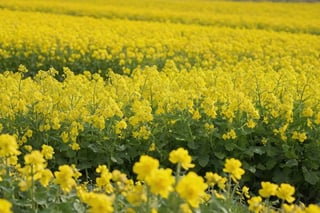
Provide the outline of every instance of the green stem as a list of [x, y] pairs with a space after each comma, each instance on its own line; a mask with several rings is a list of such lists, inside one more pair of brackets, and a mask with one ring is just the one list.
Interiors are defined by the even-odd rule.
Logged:
[[34, 171], [33, 165], [31, 165], [31, 195], [32, 209], [36, 212], [37, 212], [36, 205], [34, 197], [34, 173], [33, 169]]
[[175, 180], [176, 184], [179, 182], [181, 170], [181, 164], [179, 163], [177, 164], [176, 173], [176, 178], [175, 176], [176, 180], [176, 182]]

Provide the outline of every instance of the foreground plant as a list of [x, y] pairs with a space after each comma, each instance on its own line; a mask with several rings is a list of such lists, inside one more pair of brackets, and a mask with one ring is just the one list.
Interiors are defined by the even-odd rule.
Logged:
[[245, 185], [241, 187], [241, 178], [245, 172], [240, 161], [234, 158], [226, 159], [222, 175], [208, 171], [204, 178], [193, 171], [189, 171], [194, 165], [188, 151], [182, 148], [175, 149], [169, 153], [169, 161], [177, 166], [174, 172], [171, 168], [161, 168], [159, 160], [147, 155], [142, 155], [133, 167], [133, 171], [137, 176], [136, 181], [127, 178], [126, 174], [122, 173], [118, 170], [110, 171], [106, 165], [99, 165], [96, 169], [97, 177], [93, 183], [81, 181], [81, 174], [75, 165], [60, 165], [57, 172], [47, 169], [47, 160], [54, 158], [54, 148], [44, 144], [41, 151], [33, 150], [31, 146], [23, 157], [24, 161], [20, 165], [15, 159], [20, 153], [15, 137], [4, 133], [0, 137], [1, 171], [0, 194], [2, 198], [0, 202], [0, 210], [5, 213], [20, 212], [88, 212], [92, 213], [131, 212], [178, 212], [182, 213], [197, 212], [246, 212], [250, 211], [255, 213], [266, 212], [293, 213], [317, 213], [320, 207], [311, 203], [307, 208], [301, 204], [295, 206], [295, 188], [286, 182], [279, 185], [269, 182], [262, 182], [259, 196], [254, 196]]

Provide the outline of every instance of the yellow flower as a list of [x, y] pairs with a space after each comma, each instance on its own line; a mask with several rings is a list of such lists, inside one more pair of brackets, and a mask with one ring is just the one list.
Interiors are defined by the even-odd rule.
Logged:
[[231, 178], [236, 182], [241, 179], [241, 177], [245, 172], [241, 167], [242, 164], [241, 163], [239, 160], [232, 158], [230, 159], [226, 159], [223, 171], [231, 174]]
[[50, 181], [53, 177], [53, 176], [52, 172], [48, 169], [44, 169], [44, 170], [39, 171], [35, 176], [34, 178], [36, 179], [40, 179], [39, 180], [42, 186], [46, 187], [48, 186]]
[[12, 209], [11, 211], [12, 204], [8, 201], [4, 199], [0, 199], [0, 212], [3, 213], [13, 213]]
[[40, 151], [36, 150], [35, 150], [30, 153], [25, 155], [24, 158], [26, 166], [27, 165], [33, 166], [33, 171], [34, 173], [43, 169], [46, 167], [46, 162], [42, 155]]
[[249, 189], [249, 187], [245, 186], [243, 186], [242, 189], [242, 193], [246, 198], [250, 198]]
[[312, 204], [308, 205], [309, 206], [305, 209], [305, 213], [319, 213], [320, 211], [320, 206], [315, 204]]
[[259, 194], [261, 197], [268, 198], [268, 197], [276, 195], [278, 187], [278, 185], [273, 183], [267, 182], [261, 182], [262, 189], [259, 190]]
[[192, 213], [192, 210], [191, 210], [189, 205], [186, 203], [184, 203], [180, 205], [179, 208], [181, 213]]
[[145, 180], [146, 177], [159, 167], [159, 162], [158, 160], [146, 155], [141, 155], [140, 158], [139, 162], [136, 162], [133, 167], [133, 172], [137, 174], [138, 175], [137, 178], [139, 180]]
[[220, 189], [224, 189], [225, 188], [225, 184], [227, 180], [226, 178], [221, 176], [216, 173], [208, 172], [207, 171], [205, 177], [207, 181], [207, 183], [208, 185], [213, 187], [214, 186], [217, 184]]
[[150, 191], [155, 194], [160, 194], [160, 196], [164, 198], [168, 198], [169, 192], [173, 191], [173, 185], [175, 181], [175, 179], [172, 175], [172, 170], [170, 169], [161, 169], [163, 168], [155, 170], [150, 174], [150, 175], [146, 177], [146, 182], [150, 187]]
[[248, 200], [249, 208], [249, 210], [255, 213], [260, 213], [263, 208], [263, 205], [261, 204], [262, 200], [263, 199], [259, 196], [256, 196], [252, 197], [252, 198]]
[[202, 177], [193, 172], [189, 172], [186, 176], [183, 176], [176, 186], [176, 190], [180, 196], [188, 202], [192, 207], [197, 208], [198, 208], [201, 201], [202, 196], [203, 197], [208, 186], [204, 181]]
[[232, 139], [236, 139], [237, 137], [236, 133], [232, 128], [230, 131], [222, 135], [222, 138], [225, 140]]
[[248, 127], [249, 128], [253, 129], [256, 125], [256, 123], [251, 119], [249, 120], [248, 120], [246, 124]]
[[52, 147], [44, 144], [43, 146], [42, 144], [42, 148], [41, 152], [44, 157], [44, 158], [48, 160], [53, 158], [54, 150]]
[[63, 166], [59, 166], [59, 171], [54, 172], [55, 178], [56, 176], [55, 183], [59, 184], [62, 190], [66, 193], [70, 192], [72, 188], [76, 186], [76, 182], [75, 181], [73, 178], [74, 174], [73, 168], [67, 165], [61, 165]]
[[109, 172], [108, 168], [104, 165], [99, 165], [97, 169], [96, 170], [97, 173], [100, 173], [100, 177], [98, 177], [96, 178], [96, 182], [97, 186], [105, 190], [107, 193], [111, 193], [113, 190], [112, 186], [110, 181], [112, 177], [112, 173]]
[[83, 202], [89, 205], [90, 208], [89, 208], [88, 212], [91, 213], [112, 213], [114, 210], [112, 206], [113, 199], [104, 194], [100, 194], [92, 192], [88, 192], [84, 197], [84, 198]]
[[127, 128], [127, 124], [125, 120], [124, 119], [122, 120], [117, 122], [115, 126], [115, 130], [116, 134], [120, 134], [122, 131], [123, 130]]
[[126, 198], [128, 202], [134, 206], [139, 206], [142, 202], [146, 202], [147, 198], [143, 185], [139, 184], [137, 184], [126, 194]]
[[189, 156], [188, 151], [182, 148], [178, 148], [177, 150], [174, 150], [170, 152], [169, 157], [170, 162], [175, 163], [173, 164], [179, 163], [185, 170], [189, 170], [187, 169], [192, 168], [196, 165], [192, 164], [191, 163], [192, 159], [190, 155]]
[[18, 151], [18, 147], [19, 148], [15, 137], [8, 134], [4, 134], [0, 135], [0, 157], [7, 157], [11, 155], [18, 155], [21, 153]]
[[299, 140], [300, 143], [301, 141], [301, 143], [305, 141], [307, 138], [307, 137], [306, 133], [302, 132], [304, 133], [300, 133], [296, 131], [294, 131], [292, 137], [292, 139]]
[[276, 193], [276, 196], [280, 199], [285, 200], [289, 203], [291, 203], [296, 199], [293, 196], [293, 195], [295, 192], [295, 188], [289, 184], [283, 183], [282, 183], [278, 189]]

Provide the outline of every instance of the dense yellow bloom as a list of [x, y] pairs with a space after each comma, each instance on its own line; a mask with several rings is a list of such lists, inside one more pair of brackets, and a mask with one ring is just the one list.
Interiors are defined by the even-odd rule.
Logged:
[[13, 213], [12, 209], [11, 211], [12, 205], [9, 201], [8, 201], [4, 199], [0, 199], [0, 212], [3, 213]]
[[142, 203], [147, 201], [147, 196], [143, 185], [139, 184], [136, 184], [131, 190], [127, 192], [126, 196], [125, 196], [128, 202], [133, 205], [135, 206], [139, 206]]
[[53, 175], [51, 171], [52, 170], [47, 169], [43, 169], [45, 170], [42, 170], [35, 174], [35, 179], [39, 179], [39, 183], [40, 182], [42, 186], [46, 187], [48, 186], [50, 181], [53, 177]]
[[260, 213], [262, 211], [263, 207], [262, 202], [262, 198], [259, 196], [256, 196], [252, 197], [252, 198], [248, 200], [249, 208], [249, 210], [255, 213]]
[[230, 131], [222, 135], [222, 138], [225, 140], [232, 139], [236, 139], [237, 136], [236, 133], [232, 128]]
[[61, 188], [65, 193], [69, 193], [72, 189], [72, 188], [76, 186], [76, 183], [74, 179], [73, 178], [75, 174], [74, 173], [73, 168], [67, 165], [61, 165], [63, 166], [59, 166], [59, 171], [54, 172], [55, 178], [55, 183], [59, 184]]
[[41, 152], [44, 157], [44, 158], [48, 160], [53, 158], [54, 152], [54, 151], [53, 147], [44, 144], [43, 146], [42, 144], [42, 148]]
[[137, 174], [138, 175], [137, 178], [139, 180], [145, 180], [146, 177], [151, 174], [154, 170], [158, 169], [159, 165], [159, 161], [158, 160], [146, 155], [141, 155], [140, 158], [139, 162], [136, 162], [133, 167], [133, 172]]
[[303, 142], [307, 139], [307, 136], [305, 132], [300, 132], [294, 131], [292, 135], [292, 139], [298, 140], [298, 141], [302, 143]]
[[7, 157], [11, 155], [18, 155], [21, 153], [18, 150], [18, 145], [16, 141], [15, 137], [8, 134], [4, 134], [0, 135], [0, 157]]
[[85, 195], [83, 197], [83, 202], [89, 205], [89, 209], [88, 212], [91, 213], [112, 213], [114, 210], [112, 205], [113, 199], [112, 197], [108, 197], [108, 196], [104, 194], [100, 194], [92, 192], [88, 192], [90, 193], [85, 193]]
[[232, 179], [237, 182], [237, 181], [241, 179], [241, 177], [245, 172], [241, 167], [242, 163], [238, 160], [233, 158], [229, 159], [226, 159], [223, 171], [230, 174]]
[[180, 205], [179, 208], [181, 212], [182, 213], [192, 213], [192, 211], [188, 203], [184, 203]]
[[28, 165], [32, 166], [33, 172], [34, 173], [43, 169], [46, 167], [46, 162], [42, 155], [40, 151], [36, 150], [35, 150], [30, 153], [25, 155], [24, 158], [25, 164]]
[[259, 194], [261, 197], [268, 198], [268, 197], [276, 195], [278, 187], [278, 185], [273, 183], [267, 182], [261, 182], [261, 184], [262, 188], [259, 190]]
[[195, 165], [191, 163], [192, 159], [188, 152], [189, 151], [182, 148], [178, 148], [177, 150], [174, 150], [170, 152], [169, 157], [170, 162], [174, 163], [174, 164], [178, 163], [186, 170], [190, 169], [188, 168], [193, 168]]
[[198, 208], [201, 201], [202, 196], [203, 197], [208, 186], [204, 181], [202, 177], [193, 172], [189, 172], [186, 176], [183, 176], [177, 184], [176, 189], [176, 190], [180, 196], [188, 202], [192, 207], [197, 208]]
[[207, 183], [209, 186], [213, 186], [218, 185], [219, 188], [221, 189], [225, 189], [225, 184], [227, 180], [227, 178], [223, 177], [216, 173], [208, 172], [207, 171], [205, 177], [207, 181]]
[[96, 180], [96, 185], [102, 189], [104, 189], [107, 193], [111, 193], [113, 189], [110, 181], [112, 178], [112, 173], [109, 172], [108, 168], [104, 165], [99, 165], [97, 169], [96, 170], [97, 173], [100, 173], [100, 177], [97, 177]]
[[280, 199], [287, 201], [288, 203], [292, 203], [295, 199], [293, 196], [295, 192], [295, 188], [289, 184], [285, 183], [281, 183], [276, 193], [276, 196]]
[[175, 183], [175, 179], [172, 175], [172, 170], [170, 169], [161, 169], [163, 168], [155, 170], [145, 178], [146, 182], [150, 187], [150, 191], [155, 194], [159, 194], [160, 196], [164, 198], [168, 198], [170, 192], [171, 192], [174, 190], [173, 185]]
[[320, 206], [319, 205], [312, 204], [308, 205], [309, 206], [305, 209], [305, 213], [316, 213], [320, 212]]

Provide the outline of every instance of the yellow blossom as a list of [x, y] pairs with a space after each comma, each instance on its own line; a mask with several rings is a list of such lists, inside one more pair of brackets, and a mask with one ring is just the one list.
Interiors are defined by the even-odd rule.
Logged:
[[175, 181], [175, 179], [172, 175], [172, 170], [170, 169], [161, 169], [154, 170], [150, 175], [146, 177], [146, 182], [150, 187], [150, 191], [155, 194], [159, 194], [160, 196], [164, 198], [168, 198], [169, 194], [169, 193], [173, 191], [173, 185]]
[[25, 164], [33, 167], [33, 171], [34, 173], [43, 169], [46, 167], [46, 162], [42, 155], [40, 151], [36, 150], [35, 150], [30, 153], [25, 155], [24, 158]]
[[142, 203], [147, 201], [147, 198], [146, 193], [144, 189], [143, 185], [139, 184], [136, 184], [131, 190], [127, 192], [126, 196], [125, 196], [128, 202], [133, 205], [135, 206], [139, 206]]
[[42, 148], [41, 152], [45, 159], [48, 159], [46, 160], [52, 159], [54, 152], [54, 151], [53, 147], [44, 144], [43, 146], [42, 144]]
[[138, 175], [137, 178], [139, 180], [143, 180], [155, 170], [159, 167], [159, 162], [158, 160], [146, 155], [141, 155], [140, 158], [139, 162], [136, 162], [133, 167], [133, 172], [137, 174]]
[[11, 211], [12, 205], [9, 201], [8, 201], [4, 199], [0, 199], [0, 212], [3, 213], [13, 213], [12, 209]]
[[305, 209], [305, 213], [319, 213], [320, 211], [320, 206], [315, 204], [309, 204], [307, 208]]
[[59, 166], [59, 171], [54, 172], [55, 178], [55, 183], [59, 184], [61, 188], [65, 193], [69, 193], [72, 189], [72, 188], [76, 186], [76, 183], [74, 179], [73, 180], [74, 173], [73, 168], [67, 165], [61, 165], [63, 166]]
[[227, 180], [227, 178], [221, 176], [216, 173], [208, 172], [207, 171], [205, 177], [207, 181], [207, 184], [210, 186], [215, 186], [217, 184], [220, 189], [225, 189], [225, 184]]
[[263, 208], [262, 202], [262, 198], [259, 196], [255, 196], [253, 197], [247, 201], [249, 205], [249, 210], [255, 213], [260, 213]]
[[307, 138], [307, 136], [305, 132], [301, 132], [303, 133], [295, 131], [294, 131], [292, 135], [292, 139], [299, 140], [300, 143], [301, 141], [301, 143], [305, 141]]
[[18, 155], [21, 153], [18, 150], [18, 145], [15, 137], [8, 134], [3, 134], [1, 135], [0, 136], [0, 157], [7, 157], [11, 155]]
[[177, 150], [174, 150], [170, 152], [169, 157], [170, 162], [175, 164], [177, 163], [181, 164], [182, 167], [186, 170], [190, 169], [188, 168], [193, 168], [195, 165], [191, 163], [192, 159], [187, 150], [186, 150], [182, 148], [178, 148]]
[[89, 208], [88, 213], [110, 213], [114, 212], [113, 205], [112, 207], [113, 199], [114, 198], [108, 196], [104, 194], [100, 194], [92, 192], [89, 192], [84, 198], [83, 202], [89, 205]]
[[262, 189], [259, 190], [259, 194], [261, 197], [268, 198], [268, 197], [276, 195], [278, 187], [278, 185], [273, 183], [267, 182], [261, 182]]
[[208, 186], [204, 181], [202, 177], [193, 172], [189, 172], [187, 175], [182, 177], [178, 183], [176, 187], [176, 190], [181, 197], [189, 203], [192, 207], [197, 208], [198, 208], [201, 201], [201, 199], [205, 193], [205, 189], [206, 190]]
[[292, 203], [295, 199], [293, 196], [295, 192], [295, 188], [289, 184], [285, 183], [282, 183], [278, 189], [276, 193], [276, 195], [279, 199], [287, 201], [288, 203]]
[[233, 158], [229, 159], [226, 159], [223, 171], [230, 174], [232, 179], [236, 182], [241, 179], [241, 177], [245, 172], [241, 167], [242, 163], [238, 160]]

